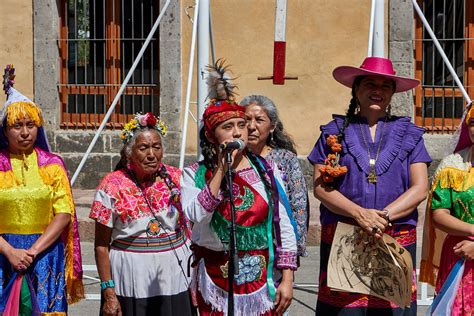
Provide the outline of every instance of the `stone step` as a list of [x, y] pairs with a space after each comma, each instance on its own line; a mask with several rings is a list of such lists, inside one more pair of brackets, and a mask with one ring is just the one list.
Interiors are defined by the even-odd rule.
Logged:
[[75, 205], [78, 223], [78, 228], [81, 240], [81, 241], [86, 242], [90, 242], [94, 241], [95, 222], [91, 219], [89, 219], [89, 214], [92, 202], [95, 194], [95, 190], [73, 189], [73, 194]]

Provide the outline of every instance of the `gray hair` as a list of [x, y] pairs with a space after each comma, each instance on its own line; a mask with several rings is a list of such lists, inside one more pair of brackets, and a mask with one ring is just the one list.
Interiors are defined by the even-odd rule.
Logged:
[[263, 109], [269, 118], [271, 122], [275, 127], [272, 137], [267, 138], [267, 144], [273, 148], [282, 148], [291, 151], [296, 154], [295, 144], [290, 136], [284, 130], [283, 124], [279, 118], [278, 111], [273, 101], [267, 97], [262, 95], [251, 95], [244, 97], [240, 103], [240, 105], [245, 107], [254, 104], [263, 108]]
[[[120, 152], [121, 159], [120, 160], [117, 164], [115, 168], [115, 170], [120, 170], [118, 169], [126, 168], [130, 158], [132, 154], [133, 148], [139, 135], [143, 133], [148, 131], [152, 131], [159, 135], [162, 140], [162, 138], [160, 132], [153, 128], [146, 127], [136, 130], [132, 137], [128, 142], [123, 145], [123, 147]], [[164, 150], [164, 144], [162, 144], [163, 148]]]
[[278, 112], [276, 107], [273, 101], [267, 97], [262, 95], [251, 95], [244, 97], [240, 103], [241, 106], [248, 106], [252, 104], [255, 104], [262, 107], [273, 125], [276, 125], [279, 120]]

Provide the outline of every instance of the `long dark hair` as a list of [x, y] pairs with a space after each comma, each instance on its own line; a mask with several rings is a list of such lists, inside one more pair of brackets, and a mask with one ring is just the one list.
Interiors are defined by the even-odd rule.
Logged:
[[200, 145], [203, 157], [204, 157], [203, 162], [207, 169], [213, 170], [215, 168], [217, 161], [217, 153], [214, 144], [209, 141], [206, 136], [205, 129], [204, 125], [200, 130], [199, 137], [200, 135]]
[[291, 136], [287, 134], [280, 119], [279, 118], [277, 109], [273, 101], [267, 97], [262, 95], [251, 95], [245, 97], [239, 104], [245, 107], [254, 104], [262, 107], [265, 112], [269, 118], [272, 124], [276, 125], [272, 137], [268, 137], [266, 141], [267, 145], [273, 148], [280, 148], [288, 150], [296, 154], [295, 144]]

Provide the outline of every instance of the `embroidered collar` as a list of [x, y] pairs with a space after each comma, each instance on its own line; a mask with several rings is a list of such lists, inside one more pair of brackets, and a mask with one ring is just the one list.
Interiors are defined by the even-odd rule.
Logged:
[[[412, 151], [423, 135], [424, 130], [411, 123], [409, 117], [399, 117], [393, 116], [386, 121], [387, 124], [383, 131], [383, 142], [380, 153], [375, 165], [375, 171], [376, 175], [381, 175], [387, 171], [397, 156], [402, 161]], [[351, 155], [359, 167], [367, 174], [370, 172], [369, 158], [365, 147], [363, 143], [361, 131], [365, 128], [360, 129], [358, 124], [365, 125], [367, 124], [366, 118], [357, 117], [355, 121], [346, 128], [343, 143], [343, 153]], [[326, 134], [337, 133], [342, 129], [345, 117], [340, 115], [334, 115], [334, 124], [329, 124], [322, 127], [322, 131]], [[380, 141], [381, 135], [377, 134], [376, 141]], [[383, 122], [386, 118], [381, 118], [378, 122]]]

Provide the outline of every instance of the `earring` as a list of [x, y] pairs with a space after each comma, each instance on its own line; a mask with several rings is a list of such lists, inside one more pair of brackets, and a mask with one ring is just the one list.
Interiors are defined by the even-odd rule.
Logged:
[[270, 134], [270, 142], [274, 142], [273, 131], [271, 131]]

